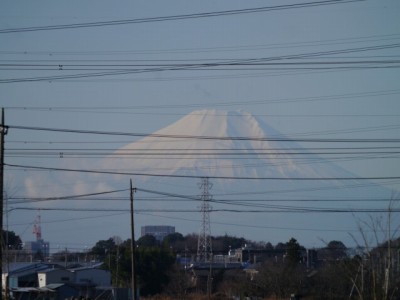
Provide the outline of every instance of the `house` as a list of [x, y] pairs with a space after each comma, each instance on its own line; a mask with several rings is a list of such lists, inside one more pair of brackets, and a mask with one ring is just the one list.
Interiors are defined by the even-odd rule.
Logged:
[[9, 272], [3, 272], [3, 286], [6, 287], [7, 280], [9, 291], [18, 299], [35, 299], [40, 298], [63, 299], [70, 297], [93, 297], [96, 293], [96, 287], [111, 287], [111, 276], [110, 271], [99, 269], [100, 264], [84, 267], [80, 266], [75, 268], [67, 269], [56, 264], [45, 263], [23, 264], [9, 266]]
[[79, 285], [71, 283], [61, 283], [57, 284], [50, 284], [46, 286], [34, 288], [34, 287], [25, 288], [25, 287], [14, 288], [11, 290], [13, 295], [15, 299], [24, 300], [39, 299], [43, 299], [62, 300], [70, 298], [92, 298], [95, 294], [95, 289], [93, 285]]
[[74, 274], [69, 271], [65, 269], [50, 268], [52, 269], [48, 269], [41, 271], [40, 270], [37, 274], [38, 278], [38, 287], [40, 288], [46, 286], [50, 284], [61, 283], [65, 283], [74, 282], [74, 277], [73, 279]]
[[94, 267], [80, 267], [82, 268], [69, 269], [69, 271], [73, 274], [74, 278], [74, 282], [78, 284], [93, 284], [96, 286], [111, 286], [111, 274], [109, 271], [101, 269]]
[[7, 269], [2, 271], [2, 279], [3, 287], [13, 288], [20, 287], [39, 287], [38, 278], [38, 272], [51, 268], [60, 268], [60, 266], [55, 264], [41, 263], [13, 263], [8, 265], [7, 264]]

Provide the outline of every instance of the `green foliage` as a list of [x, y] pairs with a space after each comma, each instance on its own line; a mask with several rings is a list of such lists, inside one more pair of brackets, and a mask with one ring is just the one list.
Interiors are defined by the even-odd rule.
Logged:
[[[258, 248], [274, 252], [274, 256], [270, 256], [253, 270], [224, 270], [219, 272], [214, 269], [213, 278], [213, 291], [218, 295], [217, 299], [237, 297], [246, 297], [277, 298], [288, 299], [292, 293], [302, 294], [311, 299], [347, 299], [353, 290], [351, 299], [374, 299], [371, 295], [375, 295], [375, 299], [384, 299], [382, 284], [384, 277], [379, 276], [378, 269], [385, 270], [385, 263], [389, 254], [388, 249], [392, 249], [391, 256], [395, 256], [400, 248], [400, 239], [385, 243], [370, 251], [368, 256], [358, 257], [351, 259], [347, 256], [347, 247], [340, 241], [331, 241], [323, 248], [318, 251], [319, 262], [316, 269], [308, 270], [302, 259], [304, 248], [293, 237], [287, 242], [278, 244], [274, 247], [269, 243]], [[195, 253], [197, 244], [197, 235], [193, 234], [185, 236], [179, 233], [174, 233], [166, 237], [161, 246], [153, 236], [145, 236], [138, 239], [135, 250], [136, 278], [141, 297], [149, 297], [156, 295], [167, 295], [175, 299], [190, 299], [187, 294], [195, 288], [192, 274], [175, 263], [175, 256], [181, 251], [185, 251], [185, 255]], [[131, 281], [131, 244], [129, 239], [117, 244], [111, 239], [99, 241], [92, 249], [91, 253], [104, 260], [106, 268], [111, 271], [114, 285], [120, 287], [130, 287]], [[226, 235], [213, 238], [213, 249], [223, 252], [251, 244], [250, 249], [254, 249], [255, 244], [241, 238]], [[395, 286], [395, 281], [399, 273], [397, 269], [391, 268], [389, 295], [396, 295], [396, 290], [390, 287]]]
[[106, 256], [110, 254], [115, 248], [116, 246], [114, 240], [111, 238], [107, 239], [109, 240], [101, 240], [97, 242], [90, 252], [91, 254], [96, 256], [99, 260], [104, 260]]
[[166, 236], [163, 241], [162, 244], [164, 248], [172, 248], [176, 250], [180, 251], [184, 250], [184, 243], [185, 239], [183, 235], [179, 233], [173, 233]]
[[[175, 262], [175, 257], [169, 249], [161, 248], [157, 240], [153, 236], [147, 235], [142, 237], [136, 242], [135, 255], [135, 259], [136, 275], [141, 296], [152, 295], [162, 292], [164, 286], [168, 285], [169, 279], [169, 273]], [[120, 287], [130, 287], [131, 281], [131, 244], [129, 239], [121, 243], [119, 246], [115, 244], [112, 238], [97, 242], [92, 249], [92, 254], [103, 257], [105, 265], [111, 272], [114, 285]]]
[[289, 264], [298, 264], [301, 260], [301, 247], [297, 240], [293, 238], [291, 238], [286, 245], [286, 251], [287, 249], [286, 255], [286, 259]]
[[3, 242], [8, 244], [8, 249], [11, 250], [21, 250], [22, 248], [22, 242], [19, 236], [14, 233], [16, 232], [3, 230], [2, 233]]
[[145, 235], [143, 236], [137, 240], [136, 245], [140, 247], [154, 247], [159, 246], [159, 243], [155, 237], [151, 235]]
[[163, 287], [169, 283], [168, 272], [172, 267], [174, 265], [175, 259], [174, 255], [169, 251], [156, 247], [149, 248], [147, 247], [138, 247], [136, 253], [136, 259], [137, 263], [136, 266], [139, 282], [140, 294], [144, 296], [149, 295], [153, 295], [161, 292]]
[[[230, 249], [235, 249], [243, 247], [245, 244], [249, 244], [250, 242], [244, 238], [240, 238], [232, 236], [228, 236], [226, 233], [224, 236], [221, 236], [213, 238], [213, 248], [214, 251], [227, 253]], [[216, 247], [216, 245], [219, 245], [219, 248]]]

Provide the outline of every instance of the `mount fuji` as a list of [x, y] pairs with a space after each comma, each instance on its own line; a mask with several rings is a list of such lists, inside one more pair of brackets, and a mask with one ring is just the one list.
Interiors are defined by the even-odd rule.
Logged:
[[[172, 225], [183, 234], [198, 232], [200, 225], [199, 199], [202, 192], [199, 186], [202, 177], [208, 177], [213, 186], [210, 192], [212, 199], [211, 226], [213, 235], [231, 234], [258, 241], [283, 242], [295, 237], [302, 243], [309, 245], [320, 244], [321, 240], [341, 240], [348, 243], [352, 243], [349, 233], [356, 234], [358, 221], [367, 215], [360, 210], [377, 209], [386, 209], [391, 196], [391, 191], [375, 183], [364, 180], [342, 179], [359, 177], [334, 164], [334, 159], [341, 156], [332, 156], [328, 159], [318, 155], [318, 145], [313, 144], [312, 149], [307, 149], [277, 131], [261, 119], [242, 111], [197, 110], [183, 117], [174, 123], [120, 149], [102, 161], [102, 165], [106, 168], [134, 174], [134, 182], [138, 190], [138, 225]], [[149, 196], [145, 191], [155, 191], [156, 195]], [[322, 178], [329, 178], [332, 180], [317, 180]]]
[[326, 164], [326, 162], [314, 155], [312, 159], [313, 164], [306, 164], [296, 157], [296, 153], [313, 154], [280, 133], [260, 119], [253, 116], [249, 113], [238, 111], [232, 112], [212, 110], [199, 110], [191, 113], [172, 124], [138, 141], [125, 146], [115, 152], [115, 156], [127, 156], [127, 158], [109, 159], [109, 164], [124, 169], [128, 166], [131, 171], [168, 175], [180, 175], [206, 177], [250, 177], [254, 178], [275, 177], [293, 178], [308, 177], [353, 177], [348, 172], [333, 165], [316, 167], [317, 163]]

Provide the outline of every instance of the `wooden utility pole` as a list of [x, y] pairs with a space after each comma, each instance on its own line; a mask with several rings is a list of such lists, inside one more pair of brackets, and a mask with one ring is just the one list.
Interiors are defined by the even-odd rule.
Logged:
[[[4, 116], [4, 108], [2, 108], [1, 118], [0, 133], [1, 140], [0, 145], [0, 201], [0, 224], [1, 228], [0, 245], [0, 265], [3, 271], [3, 251], [4, 247], [3, 232], [3, 214], [4, 192], [4, 138], [7, 133], [7, 129], [4, 123], [5, 123]], [[0, 282], [0, 293], [3, 293], [3, 284], [1, 279]], [[8, 278], [6, 281], [5, 292], [5, 296], [7, 300], [7, 284]]]
[[135, 253], [135, 245], [134, 224], [134, 209], [133, 202], [134, 198], [133, 196], [137, 189], [132, 187], [132, 180], [130, 180], [130, 195], [131, 225], [131, 265], [132, 279], [131, 283], [132, 295], [132, 299], [134, 300], [138, 300], [137, 295], [136, 290], [137, 292], [136, 284]]

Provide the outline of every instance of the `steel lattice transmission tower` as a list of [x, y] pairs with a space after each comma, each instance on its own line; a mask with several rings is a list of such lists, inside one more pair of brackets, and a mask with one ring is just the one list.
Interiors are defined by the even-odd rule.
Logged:
[[201, 198], [202, 202], [200, 209], [202, 214], [202, 224], [198, 238], [197, 261], [200, 262], [207, 262], [211, 261], [212, 255], [211, 230], [210, 223], [210, 211], [211, 209], [210, 200], [212, 200], [212, 196], [210, 194], [210, 189], [212, 188], [212, 184], [209, 182], [209, 178], [203, 178], [199, 186], [202, 192]]

